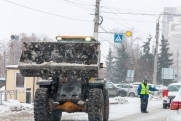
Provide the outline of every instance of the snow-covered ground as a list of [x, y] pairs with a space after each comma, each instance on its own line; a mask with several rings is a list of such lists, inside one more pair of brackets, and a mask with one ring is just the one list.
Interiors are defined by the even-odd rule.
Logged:
[[[33, 104], [18, 103], [20, 102], [12, 99], [2, 103], [4, 104], [2, 105], [0, 105], [0, 121], [34, 121], [33, 114]], [[138, 98], [132, 98], [128, 97], [122, 98], [116, 97], [118, 98], [110, 98], [110, 113], [109, 120], [112, 120], [127, 116], [133, 114], [140, 113], [140, 99]], [[88, 115], [85, 113], [65, 113], [63, 112], [62, 116], [62, 120], [75, 120], [84, 121], [88, 121]], [[151, 98], [151, 100], [149, 100], [149, 103], [148, 108], [154, 106], [158, 105], [162, 105], [162, 100], [156, 97], [157, 98]]]

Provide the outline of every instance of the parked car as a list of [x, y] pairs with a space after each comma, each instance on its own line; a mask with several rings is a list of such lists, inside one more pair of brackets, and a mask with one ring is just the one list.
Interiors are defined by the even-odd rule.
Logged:
[[177, 93], [176, 96], [171, 103], [170, 106], [169, 112], [167, 116], [167, 121], [181, 121], [181, 87], [180, 89]]
[[162, 90], [167, 89], [167, 87], [163, 85], [155, 85], [155, 88], [158, 90]]
[[[134, 85], [135, 85], [139, 86], [141, 83], [142, 82], [134, 82], [129, 84]], [[148, 83], [146, 84], [150, 85], [148, 86], [155, 87], [154, 84]]]
[[115, 84], [116, 86], [120, 88], [125, 89], [126, 93], [127, 91], [128, 96], [133, 97], [138, 96], [137, 91], [137, 86], [136, 85], [122, 84]]
[[168, 89], [168, 95], [163, 97], [163, 108], [166, 109], [168, 107], [170, 107], [170, 104], [177, 94], [179, 90], [181, 87], [181, 83], [173, 83], [169, 85], [168, 86], [167, 91]]
[[108, 91], [110, 97], [111, 96], [118, 96], [125, 97], [127, 94], [125, 90], [115, 86], [114, 83], [110, 82], [106, 82], [106, 87]]

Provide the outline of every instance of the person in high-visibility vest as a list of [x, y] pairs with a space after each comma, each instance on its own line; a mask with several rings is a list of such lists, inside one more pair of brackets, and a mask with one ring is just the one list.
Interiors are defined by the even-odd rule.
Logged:
[[149, 94], [149, 90], [152, 91], [157, 91], [157, 89], [152, 87], [147, 84], [147, 80], [146, 79], [144, 80], [143, 81], [138, 87], [138, 96], [140, 97], [141, 103], [141, 112], [144, 113], [148, 113], [147, 109]]

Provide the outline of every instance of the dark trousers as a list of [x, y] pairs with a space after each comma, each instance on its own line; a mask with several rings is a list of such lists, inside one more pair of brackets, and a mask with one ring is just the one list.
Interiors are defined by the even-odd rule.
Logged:
[[140, 98], [141, 100], [141, 112], [147, 111], [148, 99], [144, 99]]

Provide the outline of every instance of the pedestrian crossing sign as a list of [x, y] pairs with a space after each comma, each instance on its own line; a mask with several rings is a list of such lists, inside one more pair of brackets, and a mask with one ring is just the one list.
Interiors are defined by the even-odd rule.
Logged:
[[117, 43], [122, 43], [123, 41], [123, 34], [115, 34], [114, 37], [114, 42]]

